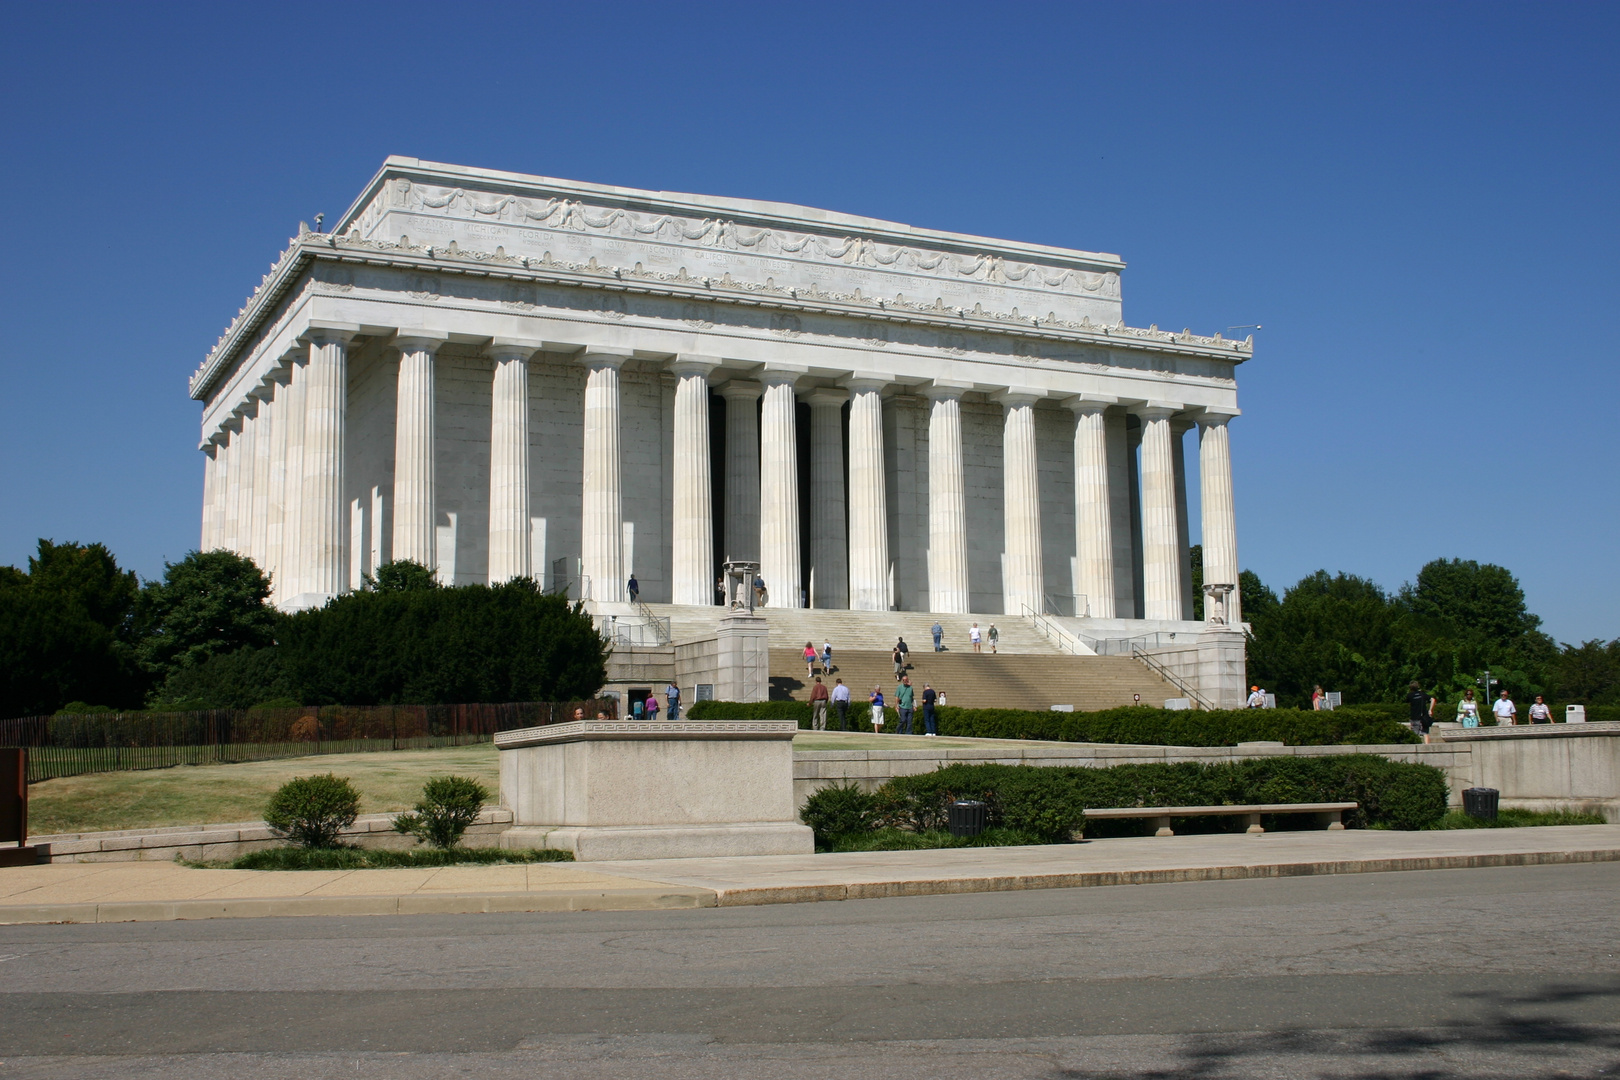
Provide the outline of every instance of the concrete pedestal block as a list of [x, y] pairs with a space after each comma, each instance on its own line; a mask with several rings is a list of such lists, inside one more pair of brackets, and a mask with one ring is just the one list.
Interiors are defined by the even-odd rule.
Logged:
[[559, 848], [587, 860], [811, 853], [814, 849], [812, 830], [798, 822], [793, 791], [793, 721], [588, 721], [499, 733], [501, 804], [513, 813], [514, 827], [502, 835], [502, 847]]
[[716, 636], [718, 644], [716, 694], [717, 700], [743, 702], [763, 702], [769, 699], [769, 646], [767, 621], [763, 616], [744, 614], [729, 614], [720, 618]]

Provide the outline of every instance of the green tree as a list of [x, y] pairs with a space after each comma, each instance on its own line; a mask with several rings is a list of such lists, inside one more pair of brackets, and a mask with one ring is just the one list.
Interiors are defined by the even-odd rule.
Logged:
[[27, 573], [9, 566], [0, 571], [0, 716], [49, 714], [72, 700], [119, 708], [136, 707], [144, 695], [147, 680], [137, 664], [131, 642], [131, 616], [137, 589], [135, 574], [120, 570], [112, 554], [101, 544], [82, 545], [41, 539]]
[[364, 584], [367, 589], [380, 592], [400, 592], [416, 590], [438, 588], [439, 583], [433, 570], [422, 564], [411, 560], [394, 560], [378, 566], [375, 575], [365, 575]]
[[175, 669], [148, 699], [149, 707], [161, 709], [248, 709], [271, 702], [297, 702], [297, 694], [282, 665], [279, 650], [274, 646], [255, 648], [250, 646], [213, 656], [203, 662]]
[[193, 551], [179, 562], [166, 564], [162, 582], [148, 582], [140, 595], [136, 623], [141, 635], [140, 654], [143, 665], [162, 679], [179, 670], [204, 663], [211, 658], [244, 648], [266, 646], [272, 642], [281, 616], [268, 604], [270, 582], [251, 559], [221, 549], [208, 552]]
[[1562, 703], [1595, 705], [1620, 704], [1620, 637], [1605, 644], [1601, 639], [1589, 640], [1578, 646], [1566, 644], [1553, 662], [1551, 674], [1552, 689]]
[[338, 597], [324, 607], [287, 616], [278, 634], [280, 658], [296, 697], [305, 704], [422, 704], [570, 700], [594, 696], [606, 680], [606, 645], [582, 607], [557, 595], [544, 593], [528, 578], [497, 585], [354, 592]]

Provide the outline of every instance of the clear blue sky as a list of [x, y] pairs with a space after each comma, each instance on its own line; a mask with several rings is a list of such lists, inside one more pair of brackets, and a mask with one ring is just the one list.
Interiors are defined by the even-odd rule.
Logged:
[[1394, 589], [1438, 555], [1498, 562], [1516, 572], [1551, 633], [1563, 640], [1620, 636], [1615, 413], [1620, 400], [1616, 337], [1620, 7], [1613, 4], [572, 4], [7, 4], [0, 129], [8, 254], [0, 276], [0, 562], [22, 563], [39, 537], [106, 541], [125, 564], [150, 577], [197, 543], [202, 465], [186, 380], [303, 218], [339, 215], [388, 153], [599, 182], [794, 202], [934, 227], [1122, 254], [1127, 321], [1206, 332], [1260, 322], [1255, 359], [1238, 371], [1244, 417], [1233, 428], [1242, 563], [1279, 588], [1318, 568], [1362, 574]]

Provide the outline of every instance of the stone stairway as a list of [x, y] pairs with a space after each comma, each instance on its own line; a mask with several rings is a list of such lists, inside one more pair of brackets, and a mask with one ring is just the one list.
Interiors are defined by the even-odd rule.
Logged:
[[[930, 628], [937, 618], [944, 630], [944, 644], [953, 651], [969, 652], [968, 629], [976, 621], [985, 633], [993, 622], [1000, 632], [999, 653], [1053, 656], [1066, 655], [1025, 619], [1014, 616], [976, 614], [939, 615], [923, 612], [871, 612], [825, 609], [773, 609], [766, 607], [755, 612], [766, 618], [772, 647], [803, 649], [804, 641], [812, 641], [817, 649], [830, 640], [836, 656], [842, 650], [888, 651], [902, 635], [914, 653], [933, 649]], [[673, 641], [679, 642], [712, 635], [724, 610], [719, 607], [655, 604], [645, 605], [657, 615], [670, 619]]]
[[[949, 705], [976, 708], [996, 707], [1044, 710], [1055, 704], [1067, 704], [1086, 711], [1134, 704], [1132, 695], [1141, 694], [1141, 704], [1162, 707], [1166, 700], [1182, 696], [1180, 691], [1133, 658], [1020, 653], [976, 654], [965, 651], [933, 652], [931, 644], [911, 651], [908, 673], [919, 697], [925, 682], [947, 693]], [[896, 683], [890, 651], [839, 650], [835, 644], [832, 676], [851, 686], [852, 701], [863, 706], [873, 686], [880, 686], [888, 703], [893, 706]], [[771, 699], [809, 700], [811, 680], [807, 680], [801, 645], [796, 649], [772, 647], [770, 669]]]

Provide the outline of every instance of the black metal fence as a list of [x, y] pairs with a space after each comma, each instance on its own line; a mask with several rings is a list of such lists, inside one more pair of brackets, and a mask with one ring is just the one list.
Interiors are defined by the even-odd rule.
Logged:
[[487, 742], [498, 732], [572, 720], [576, 708], [592, 719], [600, 713], [617, 718], [617, 699], [605, 698], [570, 702], [400, 706], [345, 706], [173, 712], [66, 714], [0, 720], [0, 747], [29, 747], [28, 782], [95, 772], [152, 769], [183, 765], [241, 762], [326, 754], [429, 748]]

